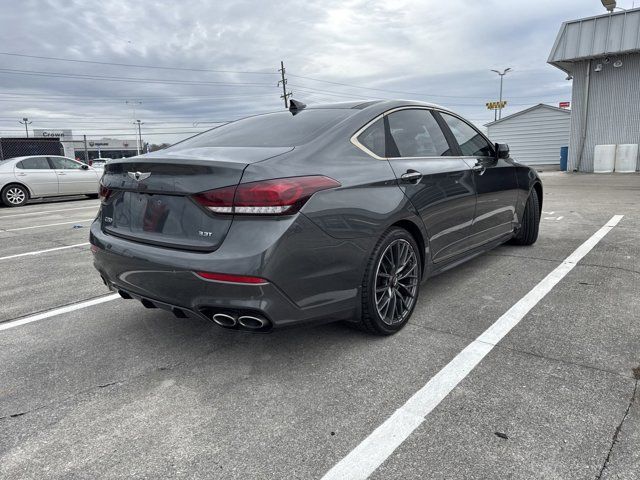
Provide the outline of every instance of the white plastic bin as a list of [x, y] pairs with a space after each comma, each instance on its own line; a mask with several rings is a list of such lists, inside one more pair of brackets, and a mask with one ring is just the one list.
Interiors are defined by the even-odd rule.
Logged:
[[615, 171], [621, 173], [631, 173], [636, 171], [638, 155], [638, 144], [619, 144], [617, 147], [615, 157]]
[[615, 163], [616, 149], [617, 145], [613, 144], [614, 145], [596, 145], [594, 152], [594, 173], [610, 173], [614, 171]]

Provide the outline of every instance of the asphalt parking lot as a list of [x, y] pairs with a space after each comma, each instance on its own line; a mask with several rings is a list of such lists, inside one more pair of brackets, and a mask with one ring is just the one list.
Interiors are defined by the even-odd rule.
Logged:
[[[533, 247], [503, 246], [425, 283], [412, 322], [396, 336], [377, 339], [339, 324], [254, 335], [225, 330], [199, 319], [178, 319], [166, 312], [146, 309], [137, 302], [111, 298], [92, 266], [87, 227], [98, 209], [98, 201], [81, 198], [0, 210], [0, 478], [135, 478], [306, 479], [323, 477], [466, 348], [615, 215], [624, 215], [586, 254], [481, 360], [371, 474], [374, 479], [441, 478], [593, 478], [640, 479], [640, 177], [636, 175], [569, 175], [559, 172], [544, 172], [545, 195], [540, 238]], [[105, 301], [51, 315], [51, 310], [101, 297]]]

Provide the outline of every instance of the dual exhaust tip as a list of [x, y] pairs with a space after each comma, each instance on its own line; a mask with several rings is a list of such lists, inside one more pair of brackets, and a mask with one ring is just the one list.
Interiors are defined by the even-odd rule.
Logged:
[[270, 328], [270, 322], [264, 318], [254, 315], [239, 315], [239, 316], [229, 313], [217, 313], [212, 315], [212, 320], [217, 324], [225, 328], [239, 328], [252, 331], [264, 331]]

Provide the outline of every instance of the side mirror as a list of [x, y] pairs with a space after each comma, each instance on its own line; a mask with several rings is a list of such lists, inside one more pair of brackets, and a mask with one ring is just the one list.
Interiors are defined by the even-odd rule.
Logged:
[[86, 170], [90, 169], [89, 168], [89, 166], [85, 164], [84, 163], [81, 167], [81, 169]]
[[510, 150], [508, 145], [503, 143], [496, 143], [495, 146], [496, 154], [498, 159], [505, 159], [509, 158], [509, 154]]

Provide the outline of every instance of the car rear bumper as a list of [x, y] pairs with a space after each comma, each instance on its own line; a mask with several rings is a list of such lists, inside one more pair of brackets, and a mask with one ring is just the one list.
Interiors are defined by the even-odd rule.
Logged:
[[[359, 287], [361, 276], [361, 259], [354, 260], [354, 251], [359, 251], [362, 259], [362, 247], [333, 239], [325, 234], [304, 216], [284, 220], [266, 222], [260, 227], [235, 221], [222, 247], [216, 251], [207, 253], [182, 251], [134, 242], [103, 233], [98, 220], [92, 224], [90, 238], [94, 253], [94, 265], [109, 288], [120, 293], [125, 298], [139, 299], [147, 308], [159, 308], [171, 311], [179, 317], [189, 314], [212, 320], [213, 315], [220, 313], [234, 317], [251, 316], [265, 320], [265, 328], [244, 328], [237, 324], [233, 328], [263, 331], [301, 324], [319, 323], [353, 318], [359, 311]], [[256, 276], [267, 279], [267, 283], [255, 285], [206, 280], [196, 275], [197, 271]], [[252, 238], [249, 242], [240, 239]]]

